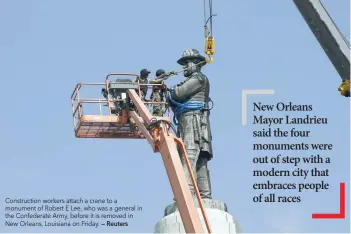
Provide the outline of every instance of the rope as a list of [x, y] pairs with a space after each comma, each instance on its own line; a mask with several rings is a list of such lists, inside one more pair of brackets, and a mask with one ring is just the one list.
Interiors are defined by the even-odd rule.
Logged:
[[209, 4], [210, 14], [210, 32], [212, 38], [212, 15], [213, 17], [212, 12], [212, 0], [209, 0]]
[[203, 0], [204, 16], [204, 25], [206, 25], [206, 17], [207, 19], [206, 11], [206, 7], [205, 0]]
[[200, 208], [201, 212], [205, 222], [208, 233], [212, 233], [212, 231], [209, 222], [206, 212], [205, 207], [204, 209], [203, 203], [197, 184], [195, 180], [195, 177], [187, 154], [185, 146], [182, 140], [183, 139], [175, 138], [174, 139], [175, 141], [178, 145], [182, 151], [182, 155], [185, 161], [190, 177], [192, 183], [194, 187], [195, 192]]
[[[205, 30], [205, 36], [206, 38], [209, 34], [212, 38], [213, 33], [212, 20], [213, 15], [214, 16], [217, 16], [217, 14], [213, 14], [212, 11], [213, 7], [212, 6], [212, 0], [209, 0], [208, 2], [209, 12], [209, 16], [207, 19], [206, 11], [206, 7], [205, 0], [203, 1], [204, 9], [204, 18], [205, 26], [204, 24]], [[208, 32], [208, 28], [207, 26], [208, 22], [210, 26], [210, 32]]]
[[179, 134], [176, 129], [172, 122], [165, 120], [161, 120], [163, 119], [157, 120], [156, 118], [152, 118], [150, 121], [150, 124], [146, 125], [146, 129], [149, 130], [150, 130], [154, 127], [159, 127], [162, 122], [166, 123], [173, 131], [178, 138], [179, 136]]
[[172, 104], [176, 106], [176, 108], [174, 111], [173, 121], [175, 125], [179, 125], [178, 124], [176, 120], [179, 116], [185, 112], [192, 110], [200, 110], [204, 108], [205, 104], [205, 102], [201, 101], [189, 101], [184, 103], [180, 103], [175, 101], [171, 98], [171, 95], [169, 91], [168, 93], [168, 98]]
[[[210, 34], [212, 38], [212, 29], [213, 31], [212, 24], [212, 18], [213, 16], [217, 16], [217, 14], [212, 14], [212, 0], [209, 0], [209, 9], [210, 15], [208, 19], [207, 20], [206, 9], [206, 2], [207, 1], [203, 0], [204, 12], [204, 17], [205, 37], [208, 37], [208, 34]], [[204, 63], [205, 63], [206, 65], [207, 61], [202, 61], [184, 69], [177, 72], [172, 71], [174, 72], [167, 73], [163, 75], [163, 78], [156, 78], [157, 80], [162, 81], [166, 80], [170, 77], [176, 75], [185, 71], [193, 67], [193, 66], [197, 66]], [[207, 24], [209, 23], [210, 25], [210, 32], [208, 32]]]
[[[209, 0], [209, 9], [210, 15], [208, 19], [205, 18], [207, 18], [206, 11], [206, 2], [207, 1], [203, 0], [204, 12], [204, 17], [205, 37], [207, 38], [210, 33], [211, 38], [212, 36], [212, 29], [213, 31], [212, 24], [212, 18], [213, 16], [217, 16], [217, 14], [212, 14], [212, 0]], [[185, 71], [195, 66], [197, 66], [205, 63], [206, 65], [207, 61], [202, 61], [179, 71], [177, 72], [173, 71], [169, 73], [164, 74], [162, 78], [159, 77], [154, 80], [158, 80], [156, 81], [161, 82], [168, 79], [170, 77], [176, 75]], [[210, 32], [208, 32], [208, 30], [207, 25], [209, 21], [210, 27]]]

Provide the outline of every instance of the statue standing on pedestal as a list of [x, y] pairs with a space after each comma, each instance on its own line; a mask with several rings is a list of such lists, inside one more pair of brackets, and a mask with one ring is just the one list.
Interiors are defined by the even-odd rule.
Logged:
[[[201, 197], [207, 199], [212, 199], [211, 185], [209, 171], [207, 165], [213, 156], [212, 147], [212, 140], [209, 116], [209, 100], [210, 86], [208, 78], [201, 72], [202, 65], [206, 64], [205, 59], [196, 49], [184, 50], [182, 57], [176, 62], [183, 66], [185, 80], [169, 90], [168, 97], [170, 105], [178, 122], [178, 132], [184, 143], [191, 166], [195, 176]], [[182, 161], [186, 176], [192, 193], [195, 197], [194, 189], [183, 156]]]

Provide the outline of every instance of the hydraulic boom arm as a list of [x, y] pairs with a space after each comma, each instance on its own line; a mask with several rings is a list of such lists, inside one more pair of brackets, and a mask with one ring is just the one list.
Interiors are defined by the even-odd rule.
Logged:
[[[115, 81], [108, 81], [109, 76], [121, 76], [125, 77], [136, 76], [135, 74], [115, 73], [107, 75], [105, 83], [78, 83], [71, 97], [75, 134], [76, 138], [113, 138], [146, 139], [152, 147], [153, 151], [161, 154], [163, 161], [184, 227], [186, 233], [204, 233], [201, 220], [187, 181], [182, 163], [180, 157], [184, 157], [185, 161], [196, 195], [197, 199], [208, 233], [212, 233], [207, 217], [187, 155], [182, 139], [178, 138], [170, 131], [173, 126], [169, 116], [163, 117], [153, 116], [146, 105], [151, 103], [141, 99], [139, 94], [141, 89], [146, 86], [161, 86], [157, 88], [166, 88], [161, 84], [141, 84], [137, 81], [133, 81], [130, 79], [118, 79]], [[104, 99], [81, 98], [79, 94], [82, 86], [104, 86], [107, 93]], [[100, 113], [94, 115], [84, 114], [83, 104], [99, 104], [100, 108]], [[102, 105], [108, 108], [108, 114], [103, 114]], [[122, 113], [116, 112], [123, 105]], [[110, 92], [113, 98], [108, 97]]]
[[[161, 118], [157, 120], [152, 116], [137, 94], [134, 89], [129, 89], [128, 94], [138, 111], [139, 115], [134, 111], [130, 111], [130, 115], [153, 148], [155, 152], [161, 152], [162, 157], [177, 204], [184, 226], [185, 231], [188, 233], [203, 233], [202, 225], [190, 191], [180, 159], [177, 146], [183, 150], [183, 156], [186, 160], [188, 169], [191, 175], [192, 180], [204, 219], [209, 234], [211, 231], [204, 208], [203, 208], [202, 203], [192, 171], [181, 139], [176, 138], [169, 130], [168, 121]], [[147, 128], [146, 126], [151, 126], [151, 128]], [[155, 122], [151, 122], [154, 118]]]

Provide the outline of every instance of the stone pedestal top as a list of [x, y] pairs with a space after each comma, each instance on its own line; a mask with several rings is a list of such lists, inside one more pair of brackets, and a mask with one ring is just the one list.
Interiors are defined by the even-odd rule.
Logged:
[[[227, 206], [223, 201], [208, 199], [202, 199], [203, 205], [205, 209], [209, 208], [210, 209], [217, 209], [222, 211], [227, 212]], [[175, 202], [172, 204], [168, 205], [165, 209], [164, 213], [164, 217], [177, 211], [178, 211], [178, 208], [176, 202]], [[196, 197], [194, 197], [195, 206], [198, 208], [200, 208], [198, 201]]]

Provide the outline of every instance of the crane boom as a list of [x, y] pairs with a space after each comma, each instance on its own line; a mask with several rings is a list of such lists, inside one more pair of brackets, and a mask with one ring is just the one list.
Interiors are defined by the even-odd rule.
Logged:
[[348, 42], [338, 28], [332, 19], [323, 5], [320, 0], [293, 0], [294, 3], [303, 17], [306, 22], [332, 63], [343, 81], [350, 81], [350, 47]]

